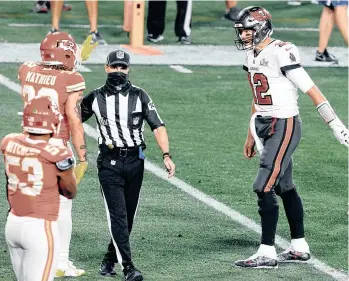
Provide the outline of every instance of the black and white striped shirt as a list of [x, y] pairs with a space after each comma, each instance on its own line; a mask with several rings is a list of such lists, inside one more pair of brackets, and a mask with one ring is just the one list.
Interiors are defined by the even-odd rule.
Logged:
[[132, 85], [127, 93], [113, 93], [109, 91], [107, 87], [103, 86], [94, 90], [83, 98], [81, 105], [81, 113], [83, 122], [89, 119], [93, 114], [95, 115], [99, 134], [98, 143], [107, 145], [112, 144], [117, 147], [132, 147], [145, 145], [143, 132], [144, 130], [144, 120], [146, 120], [152, 130], [164, 125], [158, 113], [154, 104], [148, 94], [141, 88]]

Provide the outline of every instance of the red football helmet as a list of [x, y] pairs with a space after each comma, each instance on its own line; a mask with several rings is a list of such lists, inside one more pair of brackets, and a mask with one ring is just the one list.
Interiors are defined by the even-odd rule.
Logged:
[[60, 122], [63, 116], [59, 113], [58, 106], [48, 97], [37, 97], [33, 99], [25, 106], [23, 114], [23, 127], [24, 131], [29, 133], [36, 134], [56, 134], [59, 132]]
[[56, 33], [51, 33], [47, 35], [45, 39], [41, 42], [40, 49], [41, 53], [42, 63], [48, 65], [63, 65], [66, 69], [71, 70], [78, 64], [80, 60], [79, 49], [73, 37], [65, 32], [54, 32]]

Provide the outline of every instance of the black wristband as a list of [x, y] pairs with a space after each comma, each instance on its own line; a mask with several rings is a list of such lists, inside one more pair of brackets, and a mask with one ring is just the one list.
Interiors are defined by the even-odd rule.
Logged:
[[171, 160], [172, 158], [172, 157], [169, 152], [166, 152], [162, 154], [163, 160], [166, 156], [169, 157]]

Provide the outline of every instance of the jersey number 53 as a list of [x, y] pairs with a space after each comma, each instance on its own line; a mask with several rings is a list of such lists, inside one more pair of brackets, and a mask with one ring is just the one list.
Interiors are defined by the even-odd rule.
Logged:
[[255, 73], [252, 78], [250, 73], [248, 73], [248, 80], [251, 87], [254, 98], [254, 102], [255, 104], [264, 105], [272, 105], [272, 99], [271, 95], [267, 93], [269, 89], [269, 85], [267, 77], [264, 74], [260, 73]]

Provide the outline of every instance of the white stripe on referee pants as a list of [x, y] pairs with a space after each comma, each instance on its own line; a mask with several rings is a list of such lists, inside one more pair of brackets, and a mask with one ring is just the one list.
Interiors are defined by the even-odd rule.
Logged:
[[108, 204], [107, 204], [103, 190], [102, 186], [101, 188], [100, 186], [105, 206], [107, 218], [108, 226], [110, 233], [112, 241], [116, 251], [117, 259], [120, 265], [123, 270], [122, 260], [123, 262], [121, 254], [113, 237], [111, 226], [110, 212], [109, 211]]
[[187, 0], [187, 7], [185, 17], [184, 24], [183, 28], [186, 33], [187, 36], [190, 36], [191, 32], [190, 23], [191, 23], [192, 13], [192, 0]]

